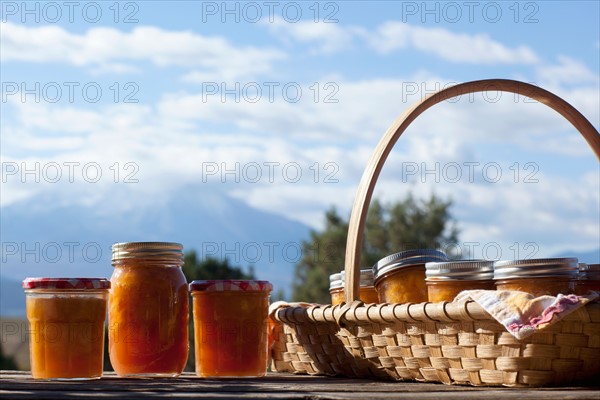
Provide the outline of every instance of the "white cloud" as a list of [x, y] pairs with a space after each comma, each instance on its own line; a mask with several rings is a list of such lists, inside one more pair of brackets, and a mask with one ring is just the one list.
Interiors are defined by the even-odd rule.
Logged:
[[346, 50], [352, 46], [353, 37], [363, 29], [353, 27], [343, 28], [337, 23], [317, 23], [310, 21], [301, 21], [294, 23], [290, 23], [278, 18], [271, 22], [262, 24], [268, 27], [269, 31], [279, 39], [286, 43], [297, 42], [311, 45], [310, 50], [310, 54], [330, 54], [340, 52]]
[[361, 27], [349, 26], [344, 27], [337, 24], [314, 23], [310, 21], [303, 21], [293, 24], [280, 20], [268, 24], [269, 31], [278, 38], [286, 43], [297, 42], [311, 45], [309, 52], [316, 54], [329, 54], [346, 50], [351, 47], [356, 40], [363, 40], [367, 45], [378, 53], [385, 54], [404, 49], [415, 49], [452, 62], [472, 64], [534, 64], [538, 62], [538, 58], [534, 51], [525, 45], [511, 48], [493, 39], [486, 34], [475, 34], [457, 33], [441, 28], [422, 27], [396, 21], [385, 22], [377, 27], [373, 33]]
[[283, 52], [271, 48], [237, 47], [225, 38], [216, 36], [204, 36], [188, 31], [170, 31], [150, 26], [141, 26], [134, 28], [130, 33], [111, 28], [91, 28], [83, 34], [71, 33], [58, 26], [29, 27], [7, 22], [2, 25], [1, 45], [2, 49], [2, 62], [23, 61], [42, 63], [50, 62], [65, 63], [77, 66], [93, 66], [93, 72], [129, 72], [136, 71], [138, 67], [126, 63], [147, 61], [161, 67], [176, 66], [196, 68], [212, 73], [225, 69], [227, 77], [245, 77], [270, 71], [273, 62], [286, 58]]
[[597, 71], [595, 74], [586, 65], [579, 61], [566, 56], [558, 56], [558, 64], [552, 65], [540, 65], [537, 69], [537, 75], [540, 80], [540, 84], [545, 87], [551, 86], [554, 87], [565, 84], [569, 85], [576, 84], [586, 84], [593, 83], [598, 84], [600, 78]]
[[386, 54], [396, 50], [412, 47], [421, 51], [435, 55], [445, 60], [462, 63], [477, 64], [535, 64], [539, 59], [532, 50], [525, 46], [510, 48], [492, 39], [486, 34], [477, 34], [473, 35], [461, 33], [455, 33], [443, 28], [428, 28], [392, 21], [380, 25], [375, 32], [366, 36], [369, 44], [372, 48], [381, 53]]

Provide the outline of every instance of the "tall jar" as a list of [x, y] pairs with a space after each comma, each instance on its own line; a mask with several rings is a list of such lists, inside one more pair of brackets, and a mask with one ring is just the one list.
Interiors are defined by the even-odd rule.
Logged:
[[429, 262], [444, 261], [448, 261], [446, 254], [440, 251], [433, 249], [417, 249], [415, 250], [408, 250], [393, 254], [382, 259], [374, 265], [373, 269], [374, 275], [374, 283], [381, 303], [417, 303], [426, 302], [428, 298], [427, 288], [425, 280], [425, 264]]
[[[360, 282], [359, 295], [359, 299], [365, 303], [378, 303], [379, 300], [377, 291], [374, 286], [374, 275], [372, 269], [362, 269], [360, 272], [359, 284]], [[330, 275], [330, 290], [332, 305], [340, 304], [345, 301], [345, 289], [344, 291], [345, 283], [345, 271], [340, 271], [342, 272]]]
[[578, 262], [577, 258], [548, 258], [544, 259], [504, 260], [494, 262], [494, 279], [497, 290], [508, 290], [528, 292], [532, 294], [536, 297], [544, 295], [556, 296], [559, 294], [570, 294], [574, 293], [578, 275]]
[[477, 260], [463, 260], [461, 261], [437, 262], [430, 262], [426, 264], [426, 283], [428, 291], [428, 300], [431, 302], [441, 302], [445, 301], [450, 302], [463, 290], [472, 290], [476, 289], [487, 290], [495, 290], [493, 278], [493, 261]]
[[97, 278], [28, 278], [22, 282], [26, 297], [26, 308], [30, 329], [29, 347], [30, 351], [31, 372], [34, 379], [69, 380], [99, 379], [102, 375], [103, 364], [106, 310], [110, 283], [107, 279]]
[[188, 289], [186, 279], [181, 268], [183, 264], [182, 245], [177, 243], [155, 242], [129, 242], [112, 245], [112, 262], [114, 269], [111, 279], [111, 288], [109, 302], [109, 353], [112, 366], [118, 375], [132, 377], [172, 377], [181, 374], [186, 364], [189, 350], [188, 335]]

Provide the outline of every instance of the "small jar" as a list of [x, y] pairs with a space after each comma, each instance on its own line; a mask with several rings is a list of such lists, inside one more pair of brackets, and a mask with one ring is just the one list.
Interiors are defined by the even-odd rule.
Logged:
[[375, 286], [381, 303], [419, 303], [428, 301], [427, 287], [425, 280], [425, 266], [426, 262], [449, 261], [444, 252], [432, 249], [420, 249], [418, 250], [409, 250], [390, 255], [384, 258], [374, 265], [373, 269], [375, 278], [374, 279]]
[[330, 285], [329, 290], [331, 297], [331, 302], [334, 306], [342, 303], [345, 301], [344, 282], [341, 272], [332, 274], [329, 278], [330, 280]]
[[80, 380], [101, 378], [103, 369], [105, 326], [109, 284], [108, 279], [94, 278], [28, 278], [23, 281], [23, 288], [25, 289], [27, 317], [30, 325], [30, 352], [31, 372], [34, 379]]
[[[362, 269], [360, 272], [360, 276], [359, 280], [360, 284], [359, 293], [359, 299], [367, 304], [374, 303], [378, 303], [378, 293], [374, 286], [374, 277], [372, 269]], [[345, 302], [345, 271], [341, 271], [340, 273], [332, 274], [330, 277], [330, 292], [333, 306]]]
[[579, 268], [578, 279], [576, 287], [576, 294], [581, 295], [586, 295], [590, 291], [595, 291], [600, 293], [600, 264], [588, 264], [580, 263]]
[[544, 295], [556, 296], [560, 293], [565, 294], [571, 294], [575, 292], [575, 286], [578, 274], [578, 260], [575, 258], [548, 258], [544, 259], [510, 260], [496, 261], [494, 264], [494, 279], [497, 290], [508, 290], [528, 292], [536, 297]]
[[193, 306], [196, 374], [201, 377], [260, 377], [266, 374], [268, 359], [268, 318], [269, 296], [273, 286], [268, 281], [236, 280], [197, 280], [190, 284]]
[[114, 269], [111, 279], [112, 285], [109, 302], [109, 353], [112, 366], [118, 375], [130, 377], [172, 377], [180, 374], [186, 364], [189, 350], [188, 335], [188, 289], [186, 279], [181, 268], [183, 261], [182, 245], [176, 243], [154, 242], [131, 242], [112, 245], [112, 261]]
[[491, 290], [495, 289], [493, 278], [493, 261], [473, 260], [467, 261], [435, 262], [430, 262], [426, 264], [426, 282], [428, 293], [428, 302], [452, 302], [458, 294], [464, 290], [472, 290], [476, 289]]

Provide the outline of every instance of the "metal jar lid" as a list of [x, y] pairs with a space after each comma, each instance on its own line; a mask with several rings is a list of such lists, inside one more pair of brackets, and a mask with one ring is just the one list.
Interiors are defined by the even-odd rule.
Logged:
[[579, 263], [579, 273], [578, 280], [600, 280], [600, 264], [593, 264]]
[[548, 258], [544, 259], [508, 260], [498, 261], [494, 262], [494, 280], [507, 279], [530, 278], [548, 277], [565, 278], [576, 278], [578, 274], [578, 262], [577, 258]]
[[444, 261], [448, 261], [446, 254], [438, 250], [432, 249], [417, 249], [399, 252], [386, 257], [377, 262], [373, 267], [374, 279], [377, 280], [385, 274], [392, 271], [402, 268], [417, 265], [423, 265], [429, 262]]
[[330, 274], [329, 280], [330, 278], [330, 285], [329, 290], [339, 289], [344, 287], [344, 280], [343, 280], [341, 272], [339, 273], [335, 273], [331, 275]]
[[485, 260], [460, 260], [462, 261], [438, 262], [428, 262], [426, 265], [426, 280], [429, 281], [470, 280], [492, 280], [494, 274], [493, 261]]
[[[361, 287], [368, 287], [374, 285], [374, 277], [372, 269], [361, 269], [360, 272], [360, 278], [359, 282]], [[345, 271], [340, 271], [342, 272], [330, 275], [330, 290], [341, 288], [345, 288]]]
[[183, 261], [183, 247], [180, 243], [164, 242], [125, 242], [121, 243], [113, 244], [112, 249], [112, 259], [113, 263], [120, 260], [127, 259], [149, 259], [159, 261], [182, 263]]

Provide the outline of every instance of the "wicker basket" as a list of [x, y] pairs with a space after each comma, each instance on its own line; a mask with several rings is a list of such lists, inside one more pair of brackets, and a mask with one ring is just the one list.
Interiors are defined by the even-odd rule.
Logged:
[[272, 369], [281, 372], [339, 375], [361, 378], [379, 378], [493, 386], [533, 386], [562, 385], [572, 382], [600, 378], [600, 303], [588, 304], [558, 322], [523, 340], [517, 340], [476, 303], [366, 304], [358, 301], [358, 272], [365, 221], [372, 193], [383, 165], [395, 142], [415, 118], [434, 104], [461, 95], [490, 90], [517, 93], [544, 103], [562, 115], [579, 131], [600, 160], [600, 135], [590, 122], [568, 103], [546, 90], [518, 81], [494, 79], [464, 83], [442, 90], [413, 105], [396, 120], [384, 135], [371, 158], [362, 178], [354, 203], [349, 226], [345, 262], [346, 303], [341, 305], [282, 306], [272, 309], [271, 317], [278, 322], [274, 330], [274, 343], [272, 351]]

